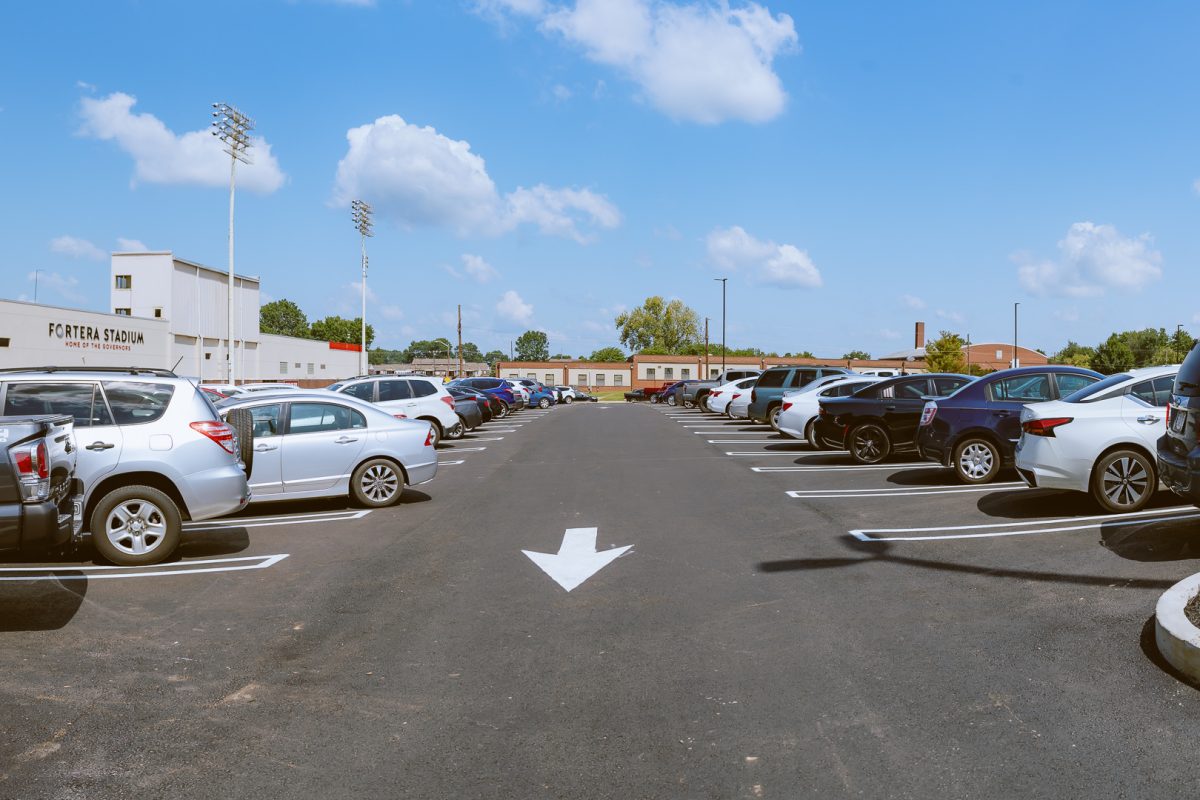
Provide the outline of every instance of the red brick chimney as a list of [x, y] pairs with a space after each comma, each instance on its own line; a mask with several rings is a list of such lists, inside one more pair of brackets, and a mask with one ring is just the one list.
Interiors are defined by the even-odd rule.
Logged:
[[914, 347], [919, 349], [925, 347], [925, 323], [920, 321], [915, 323], [915, 340]]

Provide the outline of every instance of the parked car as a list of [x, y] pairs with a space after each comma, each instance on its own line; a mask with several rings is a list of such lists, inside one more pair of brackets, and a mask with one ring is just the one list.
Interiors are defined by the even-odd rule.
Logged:
[[685, 387], [682, 394], [683, 405], [687, 408], [696, 407], [707, 410], [706, 403], [707, 397], [712, 391], [735, 381], [750, 377], [756, 377], [763, 371], [759, 369], [741, 368], [729, 368], [714, 378], [706, 380], [692, 380]]
[[624, 398], [626, 402], [638, 402], [650, 399], [643, 388], [638, 388], [624, 393]]
[[435, 433], [435, 447], [445, 438], [458, 438], [452, 428], [462, 424], [454, 410], [454, 400], [442, 383], [434, 377], [414, 375], [399, 376], [381, 376], [349, 380], [331, 384], [327, 389], [334, 392], [345, 394], [376, 405], [395, 416], [426, 421], [433, 425]]
[[1059, 365], [1047, 365], [1003, 370], [982, 377], [945, 398], [928, 401], [923, 408], [919, 426], [917, 444], [922, 457], [952, 468], [960, 481], [969, 484], [985, 484], [994, 481], [1002, 469], [1013, 465], [1015, 445], [1021, 434], [1021, 415], [1023, 406], [1065, 397], [1100, 380], [1103, 376], [1096, 372], [1078, 367]]
[[231, 398], [218, 405], [223, 416], [238, 409], [250, 412], [254, 455], [250, 484], [255, 502], [349, 495], [360, 504], [375, 508], [390, 506], [399, 500], [405, 486], [413, 486], [433, 480], [437, 472], [436, 429], [431, 421], [396, 418], [380, 405], [362, 401], [347, 393], [331, 394], [320, 391], [299, 391]]
[[1048, 401], [1025, 406], [1020, 415], [1021, 434], [1015, 450], [1016, 468], [1022, 479], [1031, 487], [1069, 490], [1090, 493], [1103, 510], [1113, 513], [1139, 511], [1151, 500], [1159, 485], [1155, 456], [1158, 439], [1166, 433], [1165, 413], [1179, 366], [1168, 366], [1132, 370], [1110, 376], [1057, 401]]
[[815, 449], [824, 449], [817, 439], [815, 432], [815, 427], [819, 412], [820, 401], [832, 398], [849, 396], [870, 384], [879, 382], [881, 378], [870, 376], [830, 376], [811, 383], [803, 389], [789, 393], [784, 396], [781, 413], [776, 417], [779, 432], [796, 439], [807, 440]]
[[710, 391], [705, 398], [705, 403], [707, 410], [713, 413], [722, 414], [726, 413], [730, 402], [734, 395], [744, 390], [748, 393], [758, 378], [758, 375], [749, 376], [723, 384], [717, 388]]
[[646, 399], [653, 403], [657, 403], [661, 401], [666, 391], [675, 386], [676, 382], [670, 381], [657, 386], [650, 387], [646, 387], [642, 390]]
[[156, 564], [170, 557], [179, 546], [184, 519], [205, 520], [241, 510], [250, 499], [246, 476], [252, 463], [247, 417], [240, 415], [233, 419], [247, 434], [239, 439], [234, 427], [221, 420], [208, 396], [191, 382], [163, 369], [46, 368], [0, 372], [0, 414], [7, 416], [70, 415], [74, 420], [74, 435], [79, 446], [76, 476], [82, 486], [84, 523], [99, 554], [113, 564], [132, 566]]
[[445, 437], [452, 440], [462, 438], [466, 432], [474, 430], [484, 423], [483, 415], [478, 401], [473, 397], [460, 397], [451, 392], [454, 403], [454, 409], [459, 418], [460, 424], [447, 429]]
[[529, 387], [517, 380], [513, 379], [506, 380], [507, 385], [512, 392], [516, 401], [516, 409], [521, 409], [532, 406], [532, 391]]
[[974, 380], [971, 376], [943, 373], [936, 373], [888, 378], [862, 388], [848, 396], [823, 399], [819, 401], [818, 420], [813, 430], [821, 446], [830, 449], [846, 449], [854, 462], [867, 465], [880, 463], [897, 450], [915, 448], [915, 436], [926, 400], [930, 397], [945, 397]]
[[459, 386], [473, 389], [484, 392], [499, 399], [503, 405], [498, 418], [502, 418], [518, 408], [517, 399], [508, 383], [504, 380], [497, 378], [483, 377], [475, 378], [461, 378], [450, 382], [449, 386]]
[[457, 399], [469, 399], [475, 402], [480, 411], [482, 424], [489, 423], [496, 413], [500, 403], [499, 400], [484, 393], [465, 387], [452, 385], [447, 387], [448, 392]]
[[245, 394], [246, 390], [238, 386], [230, 384], [200, 384], [200, 389], [209, 393], [218, 395], [222, 398]]
[[882, 378], [889, 377], [894, 377], [906, 374], [901, 368], [881, 368], [875, 367], [859, 368], [855, 367], [853, 371], [857, 374]]
[[529, 392], [529, 403], [530, 407], [537, 407], [542, 409], [546, 409], [558, 402], [555, 393], [543, 384], [533, 379], [525, 379], [516, 379], [516, 383], [523, 385]]
[[665, 402], [671, 406], [682, 406], [688, 408], [694, 407], [693, 404], [688, 404], [684, 399], [684, 393], [689, 385], [700, 382], [696, 380], [681, 380], [668, 389], [660, 398], [660, 402]]
[[1161, 481], [1176, 494], [1200, 507], [1200, 447], [1197, 442], [1200, 431], [1200, 347], [1193, 346], [1180, 367], [1166, 411], [1166, 432], [1157, 442], [1157, 464]]
[[581, 389], [575, 389], [575, 399], [579, 402], [599, 402], [597, 397], [586, 392]]
[[552, 388], [559, 392], [560, 402], [567, 404], [571, 404], [578, 398], [578, 394], [572, 386], [559, 385]]
[[831, 375], [849, 375], [852, 371], [843, 367], [780, 366], [770, 368], [762, 373], [752, 389], [748, 409], [748, 417], [753, 422], [771, 422], [773, 427], [777, 427], [777, 422], [772, 419], [780, 413], [783, 395], [786, 391], [803, 388], [813, 381]]
[[726, 415], [731, 419], [749, 419], [749, 409], [752, 398], [753, 384], [750, 387], [739, 390], [731, 394], [729, 402], [726, 406]]
[[76, 477], [77, 449], [73, 433], [74, 419], [66, 414], [45, 414], [41, 415], [0, 417], [0, 448], [6, 457], [0, 460], [0, 553], [17, 552], [38, 552], [60, 548], [70, 544], [82, 525], [82, 492]]
[[243, 384], [236, 387], [242, 393], [267, 392], [273, 392], [297, 390], [301, 388], [295, 384], [285, 383], [255, 383], [251, 384]]
[[[833, 383], [843, 382], [851, 376], [847, 373], [834, 373], [817, 378], [806, 384], [802, 389], [786, 389], [782, 397], [783, 402], [777, 411], [768, 418], [767, 422], [776, 432], [780, 432], [778, 425], [784, 409], [788, 404], [789, 398], [814, 391], [820, 388], [828, 386]], [[846, 392], [836, 396], [843, 396], [850, 393]]]

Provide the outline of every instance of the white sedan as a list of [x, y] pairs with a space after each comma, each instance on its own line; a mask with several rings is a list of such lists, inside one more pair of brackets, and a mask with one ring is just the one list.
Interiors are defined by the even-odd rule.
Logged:
[[786, 394], [783, 399], [782, 411], [778, 418], [779, 431], [795, 439], [807, 440], [814, 448], [821, 449], [814, 434], [814, 426], [819, 413], [819, 404], [823, 399], [848, 396], [868, 385], [883, 380], [879, 377], [869, 376], [838, 376], [839, 380], [817, 385], [812, 384], [797, 391]]
[[1146, 506], [1159, 486], [1156, 464], [1156, 440], [1164, 435], [1166, 412], [1178, 365], [1133, 370], [1108, 377], [1060, 400], [1026, 406], [1021, 413], [1022, 433], [1016, 448], [1016, 467], [1023, 480], [1032, 487], [1089, 492], [1105, 512], [1113, 513], [1137, 511]]
[[757, 376], [752, 376], [727, 383], [710, 392], [705, 401], [710, 412], [724, 415], [733, 396], [743, 390], [748, 393], [757, 380]]

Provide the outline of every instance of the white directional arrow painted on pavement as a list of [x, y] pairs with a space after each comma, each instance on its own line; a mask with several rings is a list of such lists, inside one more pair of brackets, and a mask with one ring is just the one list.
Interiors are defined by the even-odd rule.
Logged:
[[632, 545], [597, 552], [596, 543], [598, 528], [592, 527], [567, 529], [557, 554], [551, 554], [522, 550], [530, 559], [565, 590], [569, 592], [580, 585], [614, 560], [632, 549]]

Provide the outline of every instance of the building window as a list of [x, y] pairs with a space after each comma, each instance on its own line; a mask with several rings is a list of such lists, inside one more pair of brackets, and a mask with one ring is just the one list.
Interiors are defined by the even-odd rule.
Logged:
[[686, 380], [690, 378], [690, 368], [681, 368], [681, 379]]
[[533, 373], [528, 373], [526, 376], [527, 379], [536, 380], [536, 375]]
[[515, 372], [510, 372], [508, 376], [510, 379], [514, 379], [519, 378], [519, 374]]
[[554, 382], [554, 375], [550, 373], [546, 373], [544, 383], [551, 386]]
[[320, 364], [320, 368], [322, 371], [326, 370], [326, 365], [324, 364]]
[[710, 371], [710, 378], [714, 379], [718, 377], [720, 373], [719, 369], [713, 368]]
[[10, 346], [10, 338], [6, 337], [0, 337], [0, 347], [5, 347], [5, 348]]
[[646, 380], [655, 380], [656, 376], [656, 368], [646, 368]]
[[287, 362], [279, 362], [279, 372], [282, 374], [287, 374], [288, 370], [288, 366]]
[[314, 375], [314, 367], [315, 367], [314, 363], [307, 363], [307, 375]]
[[131, 316], [131, 308], [115, 308], [113, 312], [117, 315], [127, 316]]
[[295, 362], [294, 365], [295, 368], [298, 369], [301, 367], [301, 363], [299, 362]]
[[598, 373], [596, 376], [596, 386], [605, 386], [605, 375]]
[[205, 353], [205, 360], [211, 360], [212, 353], [210, 351], [209, 353]]
[[623, 386], [623, 376], [619, 373], [614, 375], [613, 384], [615, 386]]
[[588, 377], [586, 373], [581, 373], [577, 375], [576, 384], [579, 385], [588, 385]]
[[131, 275], [115, 275], [115, 289], [131, 289], [132, 287]]
[[1003, 350], [996, 350], [995, 353], [995, 357], [998, 361], [1003, 359]]
[[157, 306], [154, 310], [154, 318], [162, 318], [162, 308]]
[[669, 380], [673, 380], [673, 368], [667, 366], [664, 370], [664, 379]]

